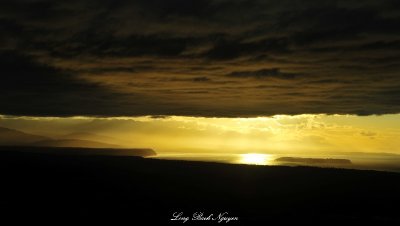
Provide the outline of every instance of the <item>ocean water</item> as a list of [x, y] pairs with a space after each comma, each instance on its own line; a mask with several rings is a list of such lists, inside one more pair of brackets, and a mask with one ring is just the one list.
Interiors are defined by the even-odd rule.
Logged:
[[[295, 166], [309, 166], [333, 168], [362, 169], [360, 170], [376, 170], [383, 171], [400, 172], [400, 155], [393, 154], [363, 153], [345, 153], [330, 155], [296, 155], [274, 154], [256, 153], [228, 154], [206, 153], [162, 153], [150, 158], [173, 160], [196, 161], [211, 162], [215, 162], [233, 164], [262, 165], [272, 165]], [[278, 161], [276, 160], [281, 157], [309, 158], [326, 159], [328, 158], [333, 159], [347, 159], [351, 161], [351, 164], [318, 163], [298, 162], [286, 162]]]

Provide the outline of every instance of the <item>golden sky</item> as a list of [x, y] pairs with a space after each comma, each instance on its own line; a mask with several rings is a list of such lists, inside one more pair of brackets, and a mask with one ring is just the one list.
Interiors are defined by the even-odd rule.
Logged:
[[109, 117], [105, 118], [97, 117], [26, 117], [0, 116], [0, 126], [56, 138], [72, 133], [91, 133], [109, 137], [108, 142], [116, 143], [125, 147], [146, 147], [155, 149], [159, 153], [168, 152], [249, 153], [302, 154], [323, 154], [349, 152], [400, 153], [400, 114], [373, 116], [336, 115], [299, 115], [295, 116], [281, 115], [270, 117], [246, 118], [221, 118], [187, 117], [174, 116], [168, 117]]

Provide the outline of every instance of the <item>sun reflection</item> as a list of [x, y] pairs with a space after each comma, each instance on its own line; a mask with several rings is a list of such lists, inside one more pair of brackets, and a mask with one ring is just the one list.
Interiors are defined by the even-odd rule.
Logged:
[[267, 165], [271, 162], [272, 158], [272, 156], [268, 154], [261, 154], [250, 153], [246, 154], [241, 154], [240, 156], [239, 163], [243, 164], [256, 165]]

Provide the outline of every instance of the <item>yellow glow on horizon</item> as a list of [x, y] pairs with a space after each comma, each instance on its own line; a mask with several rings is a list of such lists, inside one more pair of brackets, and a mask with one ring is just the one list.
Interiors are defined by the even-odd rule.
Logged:
[[256, 165], [268, 165], [273, 159], [272, 160], [272, 155], [266, 154], [259, 154], [253, 153], [249, 153], [247, 154], [241, 154], [240, 157], [239, 163], [243, 164]]
[[64, 117], [44, 117], [12, 116], [0, 115], [0, 127], [12, 128], [25, 132], [50, 137], [56, 139], [63, 139], [63, 135], [74, 133], [91, 133], [101, 135], [92, 139], [102, 136], [116, 139], [102, 139], [93, 141], [115, 144], [124, 147], [143, 147], [152, 148], [161, 153], [176, 152], [189, 153], [232, 153], [239, 154], [249, 152], [275, 154], [318, 154], [352, 152], [371, 152], [400, 154], [400, 114], [363, 116], [347, 115], [306, 114], [293, 116], [287, 115], [279, 115], [268, 117], [238, 118], [219, 118], [172, 116], [112, 117], [92, 117], [86, 116]]

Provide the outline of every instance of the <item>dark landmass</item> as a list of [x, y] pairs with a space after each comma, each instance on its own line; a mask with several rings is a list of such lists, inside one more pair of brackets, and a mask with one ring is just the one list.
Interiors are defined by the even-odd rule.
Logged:
[[46, 140], [50, 140], [50, 138], [44, 136], [40, 136], [23, 132], [21, 131], [16, 130], [2, 127], [0, 127], [0, 145], [23, 145], [41, 141]]
[[121, 148], [121, 146], [107, 143], [99, 141], [93, 141], [89, 139], [80, 139], [83, 138], [93, 138], [101, 140], [101, 138], [106, 138], [103, 140], [111, 140], [111, 138], [99, 136], [94, 134], [84, 133], [76, 133], [67, 135], [62, 139], [53, 139], [48, 137], [27, 133], [20, 131], [8, 128], [0, 127], [0, 146], [29, 146], [52, 147], [73, 147], [96, 148]]
[[[230, 216], [240, 217], [238, 222], [233, 221], [223, 225], [268, 225], [305, 223], [318, 225], [352, 223], [365, 223], [378, 225], [399, 223], [400, 219], [398, 203], [400, 203], [400, 174], [386, 172], [306, 167], [260, 166], [150, 159], [135, 157], [84, 155], [73, 155], [68, 152], [61, 154], [48, 154], [51, 150], [43, 150], [44, 153], [9, 150], [3, 147], [0, 153], [0, 174], [2, 191], [1, 208], [2, 222], [10, 218], [14, 224], [27, 219], [31, 224], [48, 222], [54, 225], [65, 222], [73, 225], [85, 223], [92, 225], [99, 223], [110, 225], [158, 225], [183, 224], [169, 220], [174, 212], [182, 212], [186, 215], [191, 215], [195, 212], [213, 213], [228, 212]], [[217, 222], [196, 222], [190, 221], [183, 225], [198, 224], [207, 225]]]
[[278, 158], [274, 161], [285, 162], [296, 163], [315, 164], [352, 164], [351, 160], [346, 159], [342, 159], [324, 158], [309, 158], [291, 157], [281, 157], [279, 158]]
[[31, 153], [51, 154], [56, 155], [93, 155], [116, 156], [134, 156], [145, 157], [154, 156], [158, 154], [153, 150], [148, 148], [99, 148], [72, 147], [52, 147], [30, 146], [0, 146], [0, 152], [5, 151], [5, 152], [10, 151], [16, 152]]
[[44, 140], [32, 143], [31, 144], [32, 146], [49, 147], [75, 147], [94, 148], [120, 148], [122, 147], [118, 145], [114, 145], [100, 142], [87, 140], [67, 139], [63, 139], [61, 140]]

